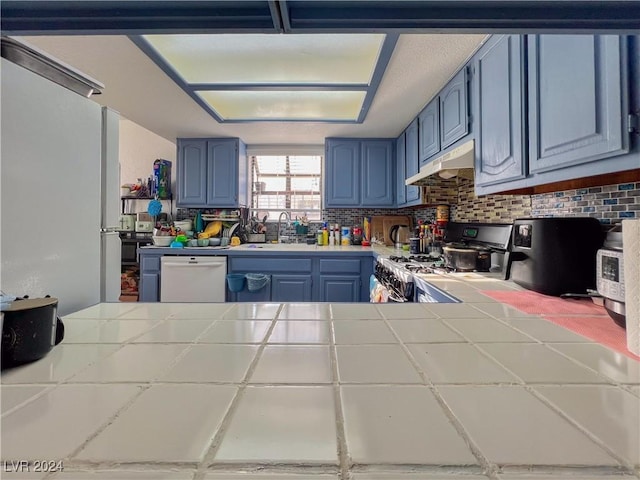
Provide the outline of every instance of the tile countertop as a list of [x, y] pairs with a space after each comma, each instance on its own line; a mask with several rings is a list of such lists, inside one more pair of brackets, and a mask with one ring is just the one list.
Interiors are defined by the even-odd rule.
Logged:
[[409, 251], [398, 250], [388, 246], [374, 245], [365, 247], [359, 246], [327, 246], [309, 245], [302, 243], [279, 244], [271, 243], [263, 243], [261, 244], [244, 244], [233, 247], [193, 247], [177, 248], [150, 246], [145, 246], [138, 249], [139, 253], [146, 254], [197, 255], [234, 255], [257, 254], [263, 255], [276, 254], [280, 255], [284, 254], [305, 255], [311, 254], [316, 255], [320, 254], [337, 255], [345, 254], [354, 255], [387, 255], [409, 255]]
[[[466, 301], [461, 304], [144, 304], [126, 303], [97, 305], [65, 317], [66, 339], [40, 361], [2, 372], [2, 479], [62, 479], [353, 480], [528, 480], [640, 478], [640, 363], [535, 316], [526, 314], [481, 295], [480, 290], [515, 288], [512, 284], [469, 274], [442, 277], [433, 283]], [[49, 461], [54, 470], [62, 464], [65, 471], [46, 474], [20, 465], [20, 460]]]

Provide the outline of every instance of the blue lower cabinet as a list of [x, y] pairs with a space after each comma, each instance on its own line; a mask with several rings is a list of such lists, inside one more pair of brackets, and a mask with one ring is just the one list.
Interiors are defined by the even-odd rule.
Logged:
[[359, 275], [351, 275], [347, 276], [320, 276], [320, 297], [319, 301], [326, 302], [360, 302], [361, 279]]
[[[245, 289], [235, 294], [231, 293], [229, 296], [229, 300], [239, 302], [269, 302], [271, 299], [271, 284], [269, 281], [264, 287], [256, 291], [252, 292], [248, 290], [245, 285]], [[235, 295], [235, 298], [232, 296]]]
[[140, 255], [140, 267], [139, 300], [141, 302], [160, 302], [160, 255]]
[[275, 274], [271, 276], [271, 300], [279, 302], [299, 302], [312, 301], [312, 279], [311, 275], [297, 275]]
[[[231, 292], [226, 282], [226, 302], [313, 302], [317, 301], [328, 302], [369, 302], [369, 278], [373, 271], [374, 262], [373, 255], [346, 255], [324, 256], [319, 252], [308, 256], [294, 255], [277, 256], [229, 255], [227, 261], [227, 272], [237, 274], [260, 273], [268, 275], [270, 280], [262, 287], [250, 292], [247, 281], [240, 292]], [[140, 301], [149, 302], [160, 302], [160, 283], [161, 279], [160, 262], [161, 255], [142, 254], [141, 262]]]
[[160, 276], [159, 272], [155, 273], [142, 273], [140, 277], [139, 294], [139, 302], [156, 302], [160, 301], [160, 282], [159, 284]]

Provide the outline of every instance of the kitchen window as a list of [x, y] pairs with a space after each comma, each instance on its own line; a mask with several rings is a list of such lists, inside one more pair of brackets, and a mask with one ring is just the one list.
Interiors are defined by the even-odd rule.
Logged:
[[321, 194], [322, 154], [257, 154], [249, 156], [250, 160], [252, 186], [251, 202], [252, 210], [259, 215], [268, 214], [268, 218], [274, 222], [283, 210], [289, 212], [292, 220], [306, 215], [310, 221], [320, 221], [322, 217], [321, 207], [322, 203]]

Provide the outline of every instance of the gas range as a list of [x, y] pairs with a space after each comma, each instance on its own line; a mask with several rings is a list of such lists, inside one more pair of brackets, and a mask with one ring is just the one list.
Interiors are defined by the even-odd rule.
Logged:
[[446, 269], [444, 257], [441, 255], [434, 256], [428, 255], [410, 255], [408, 256], [391, 256], [387, 259], [391, 264], [390, 268], [397, 270], [404, 270], [410, 273], [438, 273], [444, 269]]
[[392, 256], [387, 258], [379, 256], [375, 268], [375, 278], [389, 291], [390, 301], [398, 303], [405, 302], [434, 303], [459, 303], [459, 300], [434, 286], [423, 278], [422, 274], [439, 273], [446, 273], [444, 266], [444, 260], [440, 257], [436, 258], [425, 256]]
[[[434, 302], [445, 303], [460, 302], [456, 298], [437, 288], [428, 282], [428, 274], [446, 274], [456, 272], [454, 268], [449, 267], [444, 256], [431, 254], [406, 255], [392, 255], [388, 257], [379, 257], [376, 264], [375, 271], [376, 279], [389, 290], [393, 302]], [[497, 224], [449, 223], [444, 241], [451, 242], [460, 242], [466, 245], [481, 246], [491, 250], [500, 264], [505, 252], [509, 250], [512, 225]]]

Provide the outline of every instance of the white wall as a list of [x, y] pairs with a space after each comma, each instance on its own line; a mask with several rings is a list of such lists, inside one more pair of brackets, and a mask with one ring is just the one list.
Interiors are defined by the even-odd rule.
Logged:
[[[163, 159], [172, 161], [172, 192], [175, 198], [176, 164], [176, 144], [165, 139], [129, 120], [121, 118], [120, 123], [120, 146], [119, 150], [120, 162], [120, 184], [127, 184], [136, 183], [138, 178], [147, 179], [153, 172], [153, 164], [156, 159]], [[146, 211], [149, 201], [144, 199], [139, 201], [128, 201], [134, 212], [142, 212]], [[163, 201], [163, 212], [168, 206]]]

